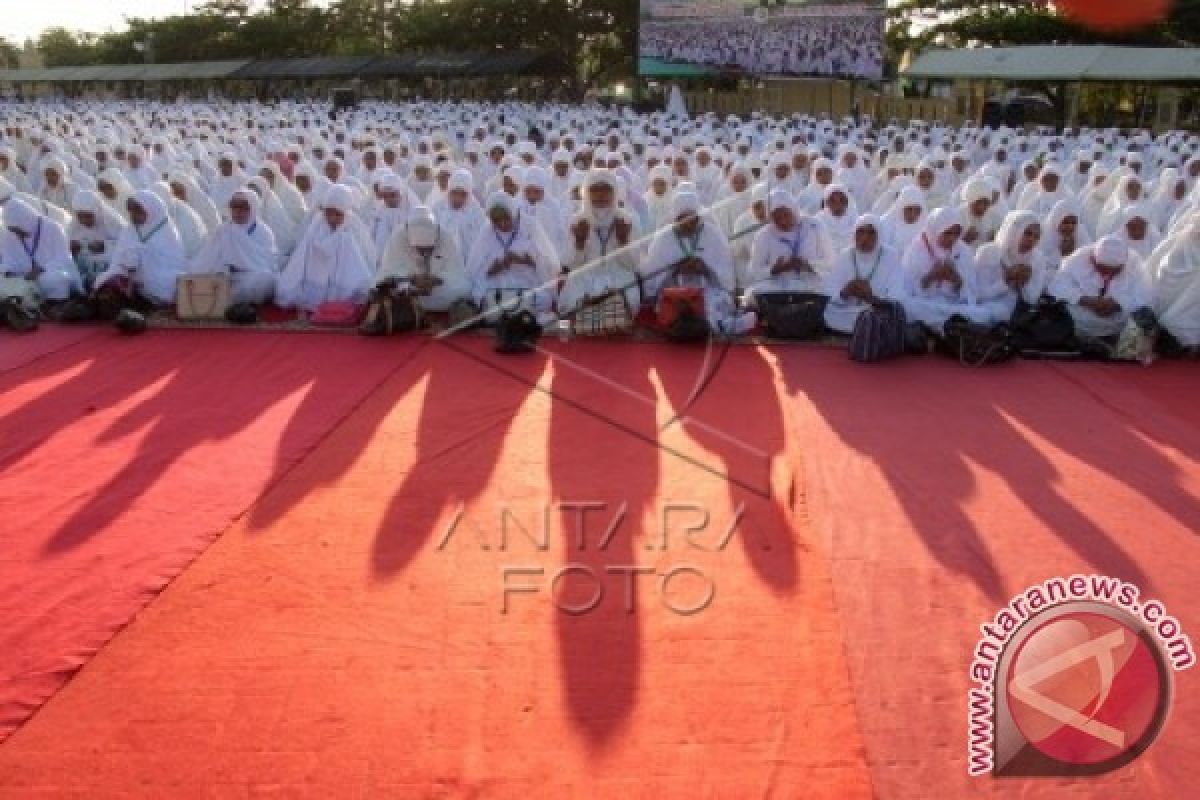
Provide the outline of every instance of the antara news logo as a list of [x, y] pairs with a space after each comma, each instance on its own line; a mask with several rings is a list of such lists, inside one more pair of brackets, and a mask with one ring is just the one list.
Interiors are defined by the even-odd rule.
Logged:
[[1078, 575], [1050, 579], [1021, 593], [980, 629], [982, 634], [973, 655], [968, 708], [968, 771], [970, 775], [1075, 777], [1107, 773], [1129, 764], [1151, 746], [1164, 727], [1173, 697], [1173, 673], [1191, 668], [1196, 662], [1191, 640], [1159, 600], [1142, 601], [1139, 587], [1112, 577]]

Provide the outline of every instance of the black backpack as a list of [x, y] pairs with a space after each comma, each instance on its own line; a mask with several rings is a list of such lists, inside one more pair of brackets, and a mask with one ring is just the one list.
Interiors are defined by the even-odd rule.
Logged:
[[866, 310], [859, 315], [849, 343], [848, 354], [851, 360], [861, 363], [872, 363], [892, 359], [905, 354], [907, 350], [908, 325], [905, 310], [899, 303], [886, 302]]

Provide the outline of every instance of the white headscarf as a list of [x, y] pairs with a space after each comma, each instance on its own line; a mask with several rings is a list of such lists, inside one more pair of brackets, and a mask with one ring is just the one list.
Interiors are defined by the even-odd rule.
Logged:
[[1006, 283], [1006, 269], [1027, 265], [1033, 273], [1019, 294], [1028, 304], [1036, 304], [1048, 285], [1057, 262], [1051, 260], [1039, 242], [1028, 252], [1021, 252], [1021, 240], [1031, 227], [1042, 225], [1037, 213], [1030, 211], [1015, 211], [1009, 213], [1001, 227], [995, 242], [980, 249], [976, 256], [975, 264], [977, 277], [978, 299], [983, 302], [1008, 299], [1015, 303], [1018, 293]]
[[[893, 205], [883, 216], [881, 220], [885, 242], [898, 252], [904, 253], [923, 229], [928, 219], [928, 210], [926, 206], [924, 193], [916, 187], [910, 187], [901, 191]], [[906, 222], [903, 211], [906, 207], [920, 207], [921, 213], [913, 224]]]
[[[955, 302], [975, 302], [978, 296], [975, 278], [974, 260], [971, 251], [959, 239], [950, 250], [943, 249], [938, 240], [946, 232], [956, 226], [962, 227], [962, 217], [956, 209], [942, 208], [934, 211], [929, 217], [921, 233], [911, 243], [904, 257], [904, 278], [905, 292], [911, 297], [918, 297]], [[950, 282], [940, 281], [927, 287], [921, 286], [921, 282], [932, 270], [937, 262], [951, 261], [963, 283], [957, 291]]]
[[1154, 309], [1161, 323], [1184, 347], [1200, 347], [1200, 219], [1194, 219], [1165, 242], [1155, 253], [1150, 266], [1156, 286]]
[[[90, 190], [81, 190], [75, 194], [72, 206], [73, 216], [67, 231], [70, 241], [84, 242], [93, 241], [106, 241], [114, 243], [119, 237], [126, 223], [98, 192]], [[95, 222], [91, 227], [85, 227], [79, 221], [77, 215], [82, 212], [94, 214]]]
[[97, 279], [97, 285], [102, 285], [113, 271], [132, 276], [141, 285], [143, 291], [150, 299], [163, 304], [170, 304], [174, 300], [177, 276], [184, 271], [186, 257], [180, 236], [168, 213], [166, 205], [158, 195], [147, 189], [137, 190], [130, 199], [146, 212], [147, 219], [143, 225], [127, 225], [123, 230], [114, 250], [110, 271]]
[[[13, 197], [4, 206], [4, 227], [0, 234], [0, 272], [11, 272], [23, 275], [28, 273], [35, 265], [45, 270], [59, 273], [70, 277], [72, 285], [78, 286], [79, 278], [65, 232], [58, 222], [36, 211], [34, 207], [21, 198]], [[10, 228], [18, 229], [27, 234], [25, 238], [18, 237]]]
[[[463, 168], [455, 170], [446, 189], [446, 196], [431, 207], [433, 214], [444, 230], [453, 237], [459, 253], [468, 253], [476, 238], [487, 223], [487, 217], [474, 194], [475, 182], [470, 170]], [[450, 200], [450, 193], [456, 191], [466, 192], [467, 199], [462, 208], [454, 208]]]
[[690, 253], [705, 262], [711, 274], [703, 281], [703, 287], [732, 292], [735, 286], [735, 276], [732, 258], [727, 240], [711, 216], [702, 212], [699, 195], [689, 191], [677, 191], [673, 202], [672, 213], [673, 220], [684, 214], [694, 214], [700, 217], [700, 229], [694, 237], [680, 237], [673, 225], [664, 228], [655, 236], [642, 267], [647, 295], [658, 295], [664, 286], [672, 284], [674, 276], [669, 267]]
[[250, 217], [246, 224], [237, 224], [231, 220], [224, 222], [210, 233], [204, 245], [190, 263], [190, 268], [193, 272], [214, 273], [228, 273], [232, 271], [276, 273], [278, 265], [278, 255], [273, 234], [270, 228], [259, 219], [260, 199], [253, 190], [246, 188], [234, 192], [230, 200], [243, 199], [250, 206]]
[[335, 229], [330, 226], [323, 213], [315, 217], [281, 274], [277, 286], [277, 297], [281, 307], [314, 310], [323, 303], [333, 301], [363, 302], [374, 280], [373, 258], [364, 252], [362, 239], [353, 229], [355, 197], [349, 187], [334, 184], [325, 194], [320, 211], [335, 209], [342, 212], [345, 220]]
[[[1081, 248], [1089, 246], [1092, 242], [1084, 217], [1081, 203], [1073, 198], [1066, 198], [1058, 202], [1051, 211], [1043, 227], [1041, 247], [1053, 264], [1058, 264]], [[1076, 233], [1073, 242], [1064, 242], [1059, 229], [1067, 217], [1075, 217], [1077, 221]]]

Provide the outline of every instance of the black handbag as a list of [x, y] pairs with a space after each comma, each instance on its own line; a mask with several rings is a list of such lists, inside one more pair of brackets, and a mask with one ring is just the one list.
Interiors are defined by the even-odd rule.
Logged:
[[536, 343], [543, 333], [543, 329], [532, 312], [522, 307], [524, 292], [518, 289], [516, 302], [505, 302], [502, 290], [496, 290], [495, 305], [502, 311], [495, 323], [495, 351], [502, 354], [520, 354], [533, 352], [536, 348]]
[[819, 338], [825, 331], [824, 318], [828, 297], [819, 294], [798, 292], [770, 292], [756, 296], [760, 314], [770, 338], [790, 340], [813, 340]]
[[376, 287], [369, 295], [366, 314], [359, 328], [359, 333], [365, 336], [386, 336], [418, 330], [422, 323], [422, 312], [416, 297], [410, 293], [397, 290], [394, 283], [385, 282]]
[[1034, 304], [1027, 303], [1023, 298], [1019, 299], [1010, 323], [1014, 349], [1022, 352], [1043, 353], [1078, 353], [1074, 322], [1066, 303], [1044, 295]]
[[945, 324], [939, 347], [944, 354], [956, 359], [964, 366], [978, 367], [1003, 363], [1012, 359], [1016, 354], [1010, 329], [1006, 323], [990, 327], [972, 323], [962, 315], [953, 315]]

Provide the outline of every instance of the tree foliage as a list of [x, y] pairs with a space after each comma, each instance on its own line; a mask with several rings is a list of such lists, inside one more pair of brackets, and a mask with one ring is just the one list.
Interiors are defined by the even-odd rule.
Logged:
[[270, 0], [258, 11], [248, 0], [210, 0], [196, 7], [193, 14], [156, 19], [126, 18], [127, 30], [96, 35], [55, 28], [44, 33], [38, 43], [48, 66], [129, 63], [148, 59], [163, 62], [249, 58], [283, 58], [323, 54], [336, 55], [447, 51], [500, 51], [525, 48], [549, 50], [578, 66], [584, 79], [619, 79], [633, 73], [632, 44], [635, 36], [638, 0], [378, 0], [335, 0], [325, 8], [309, 0]]
[[1128, 32], [1106, 33], [1085, 28], [1062, 16], [1045, 0], [899, 0], [889, 8], [889, 44], [893, 54], [898, 55], [908, 49], [919, 50], [930, 45], [957, 47], [977, 45], [1003, 46], [1041, 44], [1113, 44], [1159, 46], [1183, 46], [1200, 43], [1200, 0], [1176, 0], [1170, 16], [1164, 23]]
[[0, 36], [0, 67], [7, 68], [15, 68], [19, 65], [20, 57], [20, 49], [15, 45], [4, 38]]

